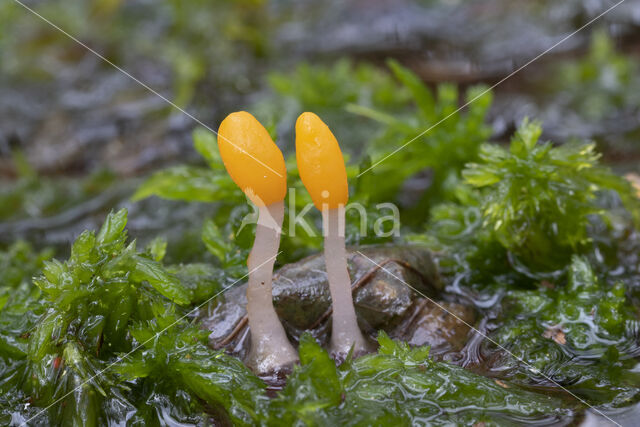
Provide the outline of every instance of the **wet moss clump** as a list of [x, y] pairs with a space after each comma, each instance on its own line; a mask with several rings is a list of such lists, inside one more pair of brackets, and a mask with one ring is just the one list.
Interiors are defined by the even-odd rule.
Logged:
[[491, 338], [500, 343], [516, 357], [526, 361], [528, 365], [523, 365], [510, 355], [499, 369], [514, 370], [507, 376], [513, 381], [534, 387], [556, 383], [563, 385], [593, 405], [604, 404], [614, 407], [624, 406], [637, 401], [640, 394], [640, 375], [635, 371], [636, 359], [640, 351], [640, 323], [632, 306], [626, 296], [626, 287], [623, 281], [606, 281], [598, 279], [587, 260], [575, 255], [569, 267], [567, 279], [556, 283], [546, 282], [537, 289], [525, 290], [510, 289], [504, 297], [500, 328], [495, 331]]
[[[125, 210], [110, 214], [99, 233], [85, 232], [75, 241], [68, 261], [44, 261], [43, 274], [34, 279], [35, 286], [25, 279], [0, 313], [0, 336], [11, 338], [0, 347], [0, 390], [0, 419], [4, 423], [29, 422], [78, 425], [127, 422], [156, 423], [168, 419], [198, 425], [211, 417], [240, 425], [269, 424], [303, 419], [310, 423], [352, 422], [367, 423], [379, 418], [407, 425], [419, 420], [439, 423], [489, 421], [512, 417], [527, 419], [571, 417], [574, 409], [558, 399], [521, 390], [504, 388], [491, 380], [446, 363], [431, 360], [428, 347], [411, 349], [380, 334], [378, 353], [346, 362], [339, 367], [309, 335], [303, 337], [299, 348], [302, 365], [294, 369], [284, 389], [271, 398], [266, 394], [266, 385], [236, 359], [207, 346], [207, 335], [189, 315], [194, 294], [188, 266], [172, 267], [174, 274], [162, 264], [163, 245], [158, 242], [139, 252], [133, 242], [127, 243]], [[443, 418], [440, 412], [457, 408], [462, 403], [470, 408]], [[26, 262], [24, 274], [32, 272]], [[379, 402], [394, 403], [382, 407]]]

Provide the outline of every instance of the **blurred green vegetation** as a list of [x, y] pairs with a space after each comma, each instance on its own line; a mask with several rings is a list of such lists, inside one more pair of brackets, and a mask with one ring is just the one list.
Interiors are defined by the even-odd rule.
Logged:
[[617, 51], [614, 41], [603, 28], [593, 32], [589, 51], [585, 57], [577, 61], [567, 62], [556, 67], [554, 71], [557, 78], [545, 80], [550, 94], [562, 94], [563, 101], [571, 111], [578, 113], [588, 120], [599, 120], [615, 118], [621, 112], [639, 111], [640, 107], [640, 84], [639, 63], [637, 59]]
[[[408, 178], [420, 171], [432, 173], [432, 185], [407, 208], [400, 203], [399, 211], [404, 225], [421, 224], [428, 216], [428, 206], [449, 199], [448, 191], [461, 180], [461, 172], [466, 162], [477, 159], [480, 144], [489, 136], [489, 128], [483, 123], [492, 96], [482, 87], [472, 88], [467, 95], [468, 99], [478, 98], [467, 112], [454, 113], [458, 104], [458, 90], [451, 85], [439, 87], [437, 98], [412, 72], [395, 62], [389, 62], [393, 75], [385, 74], [369, 65], [354, 65], [345, 60], [328, 69], [302, 66], [287, 76], [276, 74], [271, 76], [276, 97], [285, 103], [293, 98], [292, 112], [303, 108], [315, 111], [334, 111], [326, 117], [336, 125], [332, 130], [341, 142], [345, 138], [347, 147], [354, 145], [353, 133], [345, 130], [351, 126], [347, 110], [381, 122], [371, 133], [372, 142], [361, 155], [359, 164], [348, 162], [347, 167], [350, 184], [350, 201], [360, 203], [367, 208], [367, 233], [360, 231], [360, 215], [352, 209], [347, 216], [347, 243], [352, 244], [381, 243], [391, 241], [393, 236], [378, 237], [372, 228], [378, 219], [390, 213], [376, 207], [379, 203], [398, 202]], [[225, 267], [242, 266], [252, 244], [253, 227], [246, 227], [239, 232], [244, 216], [250, 213], [242, 194], [227, 174], [218, 153], [215, 135], [203, 129], [194, 131], [194, 145], [209, 167], [180, 165], [154, 174], [134, 193], [133, 200], [139, 200], [153, 195], [174, 200], [217, 202], [218, 212], [214, 219], [204, 222], [203, 239], [210, 251], [219, 258]], [[293, 233], [284, 232], [282, 245], [283, 257], [280, 262], [293, 261], [320, 247], [319, 213], [312, 209], [307, 216], [309, 227], [315, 232], [313, 237], [297, 222]], [[297, 214], [312, 202], [298, 177], [294, 156], [287, 158], [288, 186], [296, 192], [286, 202], [288, 209], [295, 206]], [[441, 125], [431, 134], [426, 135], [396, 154], [383, 141], [404, 141], [425, 127], [440, 121]], [[321, 101], [330, 87], [349, 93], [326, 103]], [[285, 112], [278, 118], [273, 117], [271, 130], [277, 129], [280, 121], [288, 123], [292, 118]], [[399, 107], [407, 113], [396, 119], [382, 108], [392, 111]], [[374, 170], [369, 170], [373, 159], [386, 159]], [[259, 103], [254, 109], [259, 117], [265, 104]], [[306, 91], [293, 95], [296, 87], [307, 87]], [[226, 239], [231, 239], [226, 243], [213, 244]], [[283, 230], [290, 230], [286, 222]], [[335, 81], [328, 77], [335, 74]]]
[[[218, 88], [229, 87], [241, 92], [247, 92], [256, 76], [249, 71], [270, 54], [269, 33], [275, 21], [266, 2], [261, 0], [200, 0], [188, 1], [170, 0], [155, 2], [151, 8], [145, 1], [103, 0], [58, 0], [53, 2], [26, 3], [33, 10], [118, 65], [139, 76], [150, 71], [140, 66], [147, 62], [158, 71], [170, 70], [170, 85], [173, 101], [183, 107], [193, 102], [198, 87], [206, 81], [214, 82]], [[0, 7], [0, 69], [5, 76], [20, 80], [46, 81], [56, 79], [65, 69], [76, 66], [90, 53], [54, 27], [48, 25], [15, 2], [4, 2]], [[111, 66], [104, 64], [105, 70]]]
[[98, 196], [113, 186], [116, 181], [116, 175], [108, 170], [100, 169], [85, 177], [78, 177], [54, 178], [41, 176], [30, 166], [20, 152], [13, 152], [13, 160], [18, 169], [19, 175], [15, 181], [4, 181], [0, 183], [0, 221], [8, 221], [51, 216], [72, 208], [89, 199]]
[[342, 58], [331, 64], [301, 62], [293, 71], [282, 72], [272, 71], [267, 76], [268, 92], [250, 107], [250, 111], [263, 123], [274, 131], [285, 140], [278, 142], [286, 148], [293, 149], [294, 137], [292, 133], [298, 115], [304, 111], [312, 111], [319, 115], [339, 137], [341, 145], [348, 154], [359, 155], [367, 148], [380, 129], [375, 123], [347, 113], [349, 105], [356, 104], [371, 108], [385, 109], [397, 112], [410, 108], [411, 95], [408, 89], [400, 85], [384, 70], [364, 62], [356, 63], [346, 58]]

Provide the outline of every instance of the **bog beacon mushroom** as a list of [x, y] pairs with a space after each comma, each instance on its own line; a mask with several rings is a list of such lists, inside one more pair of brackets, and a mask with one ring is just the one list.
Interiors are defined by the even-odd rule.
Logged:
[[333, 308], [331, 345], [331, 351], [334, 356], [344, 356], [353, 348], [354, 354], [361, 354], [368, 351], [369, 344], [358, 327], [351, 289], [351, 282], [347, 268], [345, 241], [345, 206], [348, 200], [348, 187], [346, 170], [341, 150], [335, 137], [325, 123], [315, 113], [305, 112], [298, 117], [296, 124], [296, 158], [301, 180], [309, 192], [316, 208], [322, 212], [324, 241], [324, 256]]
[[251, 347], [246, 364], [258, 374], [267, 374], [292, 364], [298, 360], [297, 353], [289, 341], [273, 306], [272, 293], [272, 281], [273, 269], [280, 242], [281, 229], [284, 216], [284, 199], [287, 191], [285, 162], [282, 153], [273, 141], [265, 128], [249, 113], [243, 111], [229, 114], [221, 123], [218, 134], [218, 146], [225, 168], [233, 180], [258, 208], [258, 219], [254, 244], [248, 258], [249, 277], [247, 291], [247, 310], [249, 326], [251, 334]]

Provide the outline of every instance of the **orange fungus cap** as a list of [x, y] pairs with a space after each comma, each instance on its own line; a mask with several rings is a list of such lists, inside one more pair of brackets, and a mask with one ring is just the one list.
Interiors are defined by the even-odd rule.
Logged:
[[309, 192], [316, 208], [323, 211], [323, 207], [334, 209], [341, 205], [346, 205], [348, 198], [348, 187], [346, 170], [342, 153], [336, 138], [325, 123], [315, 113], [305, 112], [298, 117], [296, 124], [296, 158], [300, 176], [303, 183]]
[[247, 112], [242, 111], [229, 114], [220, 125], [218, 133], [218, 145], [221, 157], [227, 171], [233, 180], [243, 191], [252, 202], [259, 206], [266, 206], [284, 200], [287, 188], [286, 179], [286, 169], [283, 154], [274, 142], [267, 131], [254, 116]]

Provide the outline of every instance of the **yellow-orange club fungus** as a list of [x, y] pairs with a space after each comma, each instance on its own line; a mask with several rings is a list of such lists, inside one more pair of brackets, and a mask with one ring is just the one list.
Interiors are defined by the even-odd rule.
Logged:
[[345, 206], [348, 201], [348, 187], [346, 170], [343, 157], [337, 140], [325, 123], [316, 115], [306, 111], [298, 117], [296, 124], [296, 158], [301, 179], [310, 194], [315, 206], [322, 212], [324, 237], [324, 255], [333, 307], [331, 346], [331, 352], [337, 357], [343, 357], [353, 348], [355, 355], [368, 351], [369, 345], [358, 327], [351, 289], [351, 281], [347, 270], [345, 240]]
[[247, 310], [251, 339], [251, 348], [246, 362], [257, 374], [267, 374], [292, 364], [298, 360], [297, 353], [288, 340], [284, 329], [274, 309], [272, 297], [272, 283], [273, 269], [279, 246], [281, 229], [284, 216], [284, 200], [286, 193], [286, 169], [282, 153], [273, 141], [264, 127], [248, 112], [236, 112], [227, 116], [220, 125], [218, 136], [218, 145], [224, 165], [233, 180], [258, 207], [259, 213], [254, 244], [248, 259], [249, 279], [247, 290]]
[[296, 124], [296, 159], [301, 179], [309, 192], [316, 208], [322, 211], [323, 207], [335, 209], [348, 203], [348, 191], [347, 176], [342, 153], [336, 138], [325, 123], [314, 113], [305, 112], [298, 117]]
[[284, 158], [281, 151], [273, 141], [267, 131], [256, 118], [247, 112], [242, 111], [229, 114], [222, 122], [219, 128], [218, 146], [225, 167], [233, 180], [257, 206], [264, 206], [283, 201], [287, 192], [286, 170]]

